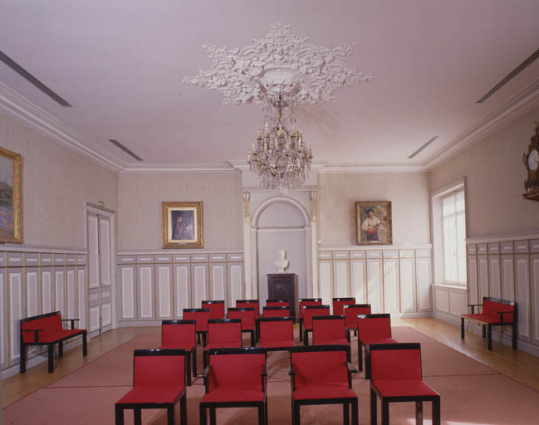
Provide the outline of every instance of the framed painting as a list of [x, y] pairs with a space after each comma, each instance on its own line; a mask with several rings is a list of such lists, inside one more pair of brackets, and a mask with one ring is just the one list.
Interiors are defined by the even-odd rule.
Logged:
[[392, 214], [390, 201], [369, 201], [367, 202], [356, 202], [357, 241], [358, 245], [392, 245]]
[[21, 186], [21, 177], [22, 159], [21, 155], [0, 147], [0, 243], [23, 243], [22, 230], [22, 209]]
[[180, 249], [203, 248], [204, 243], [203, 236], [203, 202], [162, 202], [163, 240], [163, 248], [174, 249]]

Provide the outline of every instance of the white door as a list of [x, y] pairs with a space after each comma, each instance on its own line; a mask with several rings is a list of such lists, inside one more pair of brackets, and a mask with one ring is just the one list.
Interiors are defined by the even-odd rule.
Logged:
[[112, 233], [111, 218], [92, 211], [88, 211], [88, 274], [89, 282], [88, 286], [89, 336], [93, 337], [112, 329], [112, 318], [113, 313], [112, 304], [113, 300], [112, 293], [112, 257], [113, 253], [112, 242]]

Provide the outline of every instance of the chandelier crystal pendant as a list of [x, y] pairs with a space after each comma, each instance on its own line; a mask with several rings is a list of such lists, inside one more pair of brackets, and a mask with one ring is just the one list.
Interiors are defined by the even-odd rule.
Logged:
[[295, 127], [294, 104], [293, 97], [285, 100], [281, 90], [276, 96], [268, 96], [267, 103], [264, 109], [266, 120], [265, 129], [259, 129], [256, 141], [252, 146], [252, 151], [248, 155], [248, 162], [251, 171], [257, 174], [260, 178], [260, 185], [270, 190], [277, 190], [282, 193], [301, 187], [308, 176], [313, 156], [311, 148], [306, 146], [303, 136]]

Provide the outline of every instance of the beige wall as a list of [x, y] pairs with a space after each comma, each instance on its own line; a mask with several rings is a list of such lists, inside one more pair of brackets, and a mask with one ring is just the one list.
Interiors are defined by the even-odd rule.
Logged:
[[238, 172], [194, 173], [172, 172], [127, 172], [120, 174], [119, 221], [119, 250], [156, 250], [162, 248], [162, 201], [203, 201], [204, 249], [242, 249], [242, 213], [241, 176]]
[[22, 179], [23, 227], [23, 236], [25, 244], [59, 247], [85, 248], [85, 202], [96, 203], [99, 199], [105, 202], [106, 207], [116, 211], [118, 199], [118, 173], [102, 167], [93, 161], [55, 143], [0, 113], [0, 145], [23, 156]]
[[539, 120], [539, 107], [503, 127], [455, 157], [432, 170], [430, 179], [433, 192], [460, 178], [465, 177], [467, 186], [466, 201], [468, 237], [482, 237], [492, 235], [534, 233], [539, 232], [539, 203], [522, 199], [524, 191], [523, 183], [527, 175], [522, 158], [534, 133], [534, 121]]
[[392, 201], [393, 229], [393, 245], [430, 243], [429, 200], [428, 173], [340, 173], [328, 174], [324, 173], [319, 175], [319, 196], [320, 232], [319, 237], [322, 247], [352, 246], [357, 244], [356, 232], [355, 203], [359, 201]]

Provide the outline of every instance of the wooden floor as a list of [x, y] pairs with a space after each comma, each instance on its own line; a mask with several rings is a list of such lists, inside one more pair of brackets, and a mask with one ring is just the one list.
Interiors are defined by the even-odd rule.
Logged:
[[[493, 351], [487, 351], [485, 340], [475, 334], [467, 333], [465, 342], [460, 339], [460, 328], [432, 318], [421, 318], [419, 319], [407, 319], [393, 320], [393, 325], [409, 326], [442, 343], [532, 388], [539, 392], [539, 358], [520, 351], [513, 351], [510, 347], [493, 342]], [[55, 369], [53, 374], [48, 374], [46, 362], [30, 369], [23, 375], [17, 375], [2, 381], [2, 407], [9, 405], [28, 394], [47, 386], [141, 333], [154, 332], [160, 332], [160, 327], [141, 327], [137, 328], [122, 328], [114, 330], [92, 340], [88, 345], [88, 357], [81, 356], [81, 347], [66, 352], [60, 362], [55, 358]]]

